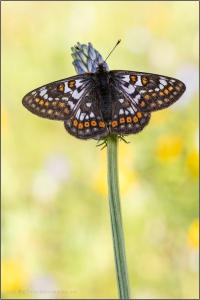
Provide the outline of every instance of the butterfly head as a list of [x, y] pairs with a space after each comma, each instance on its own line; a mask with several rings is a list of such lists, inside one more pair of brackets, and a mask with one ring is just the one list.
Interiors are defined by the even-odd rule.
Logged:
[[98, 68], [96, 68], [100, 71], [107, 71], [107, 69], [105, 63], [106, 62], [98, 62]]

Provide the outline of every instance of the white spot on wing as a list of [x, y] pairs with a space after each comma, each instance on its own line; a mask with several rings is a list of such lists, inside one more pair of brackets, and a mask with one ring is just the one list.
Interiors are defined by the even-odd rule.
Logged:
[[73, 98], [78, 99], [80, 99], [84, 92], [84, 88], [82, 91], [78, 92], [78, 90], [75, 90], [73, 93]]
[[155, 88], [155, 91], [159, 91], [159, 88]]
[[134, 109], [133, 111], [132, 107], [128, 107], [127, 110], [132, 114], [134, 114]]
[[48, 97], [48, 95], [46, 93], [43, 98], [46, 100]]
[[72, 89], [68, 87], [68, 82], [66, 82], [64, 83], [65, 87], [64, 92], [65, 93], [72, 91]]
[[45, 89], [41, 91], [40, 94], [41, 98], [47, 91], [47, 89]]
[[84, 118], [86, 114], [86, 113], [81, 113], [80, 118], [80, 119], [82, 122]]
[[162, 79], [160, 79], [160, 83], [165, 86], [166, 84], [167, 86], [167, 81]]
[[75, 106], [73, 102], [72, 101], [68, 101], [68, 103], [67, 103], [70, 107], [71, 109]]
[[90, 107], [92, 103], [90, 102], [89, 102], [85, 104], [87, 105], [85, 106]]
[[131, 84], [127, 87], [126, 87], [122, 85], [122, 87], [128, 94], [132, 94], [135, 90], [135, 89]]
[[160, 90], [163, 90], [164, 89], [164, 85], [160, 84], [159, 85]]
[[75, 84], [77, 88], [83, 84], [81, 79], [79, 80], [75, 80]]
[[136, 83], [134, 83], [138, 86], [143, 86], [142, 82], [141, 81], [141, 76], [137, 76], [138, 79]]
[[134, 102], [138, 103], [138, 101], [139, 101], [141, 97], [140, 94], [139, 94], [135, 96], [134, 101]]
[[[78, 119], [80, 115], [81, 111], [80, 107], [76, 113], [76, 118]], [[68, 101], [68, 103], [69, 103], [69, 102]]]
[[124, 81], [126, 82], [130, 82], [130, 75], [124, 75], [123, 78]]
[[122, 109], [120, 109], [119, 112], [120, 115], [124, 114], [124, 110]]
[[95, 117], [94, 113], [92, 111], [90, 114], [91, 119], [93, 117]]
[[124, 99], [119, 99], [119, 102], [122, 103], [124, 102]]

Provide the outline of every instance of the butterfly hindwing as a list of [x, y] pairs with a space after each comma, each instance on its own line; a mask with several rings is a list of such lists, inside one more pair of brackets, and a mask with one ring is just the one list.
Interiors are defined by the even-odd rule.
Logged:
[[114, 79], [115, 84], [119, 85], [122, 90], [133, 103], [137, 106], [140, 111], [145, 112], [151, 112], [163, 109], [168, 107], [177, 101], [181, 97], [184, 92], [186, 88], [183, 82], [173, 78], [154, 74], [137, 72], [129, 71], [110, 71], [111, 75]]
[[120, 92], [116, 90], [113, 93], [115, 100], [114, 98], [112, 109], [111, 131], [111, 133], [113, 133], [123, 135], [132, 134], [140, 132], [148, 123], [150, 119], [150, 113], [142, 112], [137, 108], [139, 107], [135, 106], [133, 102], [127, 98], [125, 93], [122, 91]]
[[95, 138], [99, 139], [104, 137], [108, 135], [109, 133], [107, 126], [102, 117], [101, 110], [99, 106], [98, 96], [96, 92], [94, 91], [89, 92], [86, 96], [82, 97], [80, 104], [77, 108], [77, 109], [71, 117], [71, 118], [65, 121], [64, 125], [67, 131], [72, 135], [78, 138], [84, 139]]

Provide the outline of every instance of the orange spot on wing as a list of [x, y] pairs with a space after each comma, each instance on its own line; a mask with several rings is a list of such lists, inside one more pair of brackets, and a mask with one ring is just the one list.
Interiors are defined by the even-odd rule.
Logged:
[[69, 109], [67, 108], [66, 107], [64, 111], [67, 115], [69, 113]]
[[58, 86], [58, 90], [61, 92], [65, 91], [64, 90], [64, 84], [59, 84]]
[[105, 126], [106, 126], [104, 122], [100, 121], [99, 123], [99, 127], [105, 128]]
[[120, 118], [119, 123], [120, 121], [120, 125], [121, 124], [125, 123], [125, 118]]
[[68, 84], [69, 88], [73, 88], [75, 85], [75, 81], [73, 80], [71, 81], [69, 81]]
[[141, 81], [142, 79], [142, 84], [145, 85], [149, 82], [148, 81], [147, 77], [143, 76], [142, 75]]
[[79, 123], [78, 126], [79, 129], [83, 129], [83, 123]]
[[164, 96], [164, 94], [161, 90], [159, 93], [160, 96]]
[[84, 124], [85, 127], [89, 127], [89, 122], [87, 120]]
[[134, 115], [133, 120], [135, 123], [139, 121], [138, 120], [137, 116], [135, 116]]
[[42, 106], [44, 104], [44, 100], [40, 100], [39, 104]]
[[111, 125], [112, 127], [116, 127], [118, 124], [118, 122], [116, 121], [112, 121]]
[[168, 90], [170, 91], [173, 90], [173, 86], [169, 85], [171, 86], [168, 86]]
[[131, 81], [136, 82], [137, 80], [137, 76], [135, 75], [131, 75], [130, 78]]
[[57, 101], [53, 101], [52, 104], [54, 106], [58, 105], [57, 104]]
[[131, 117], [127, 117], [126, 119], [127, 123], [133, 122], [132, 121]]
[[144, 96], [146, 100], [149, 100], [150, 98], [150, 96], [148, 94]]
[[142, 117], [142, 113], [141, 112], [137, 112], [137, 117], [140, 118]]
[[157, 94], [154, 92], [152, 94], [153, 97], [156, 97]]
[[[93, 126], [97, 126], [97, 122], [93, 120], [92, 122], [91, 120], [91, 125]], [[100, 125], [99, 124], [99, 126], [100, 126]]]
[[65, 103], [63, 102], [59, 102], [59, 107], [64, 107], [65, 105]]
[[165, 88], [164, 91], [164, 92], [167, 96], [169, 92], [168, 89]]
[[40, 100], [41, 99], [37, 97], [36, 99], [35, 97], [35, 101], [38, 103]]
[[79, 121], [75, 120], [74, 119], [73, 124], [76, 128], [78, 124], [78, 122]]
[[45, 106], [49, 106], [49, 102], [47, 100], [45, 103]]
[[141, 101], [140, 106], [143, 107], [146, 105], [144, 101]]

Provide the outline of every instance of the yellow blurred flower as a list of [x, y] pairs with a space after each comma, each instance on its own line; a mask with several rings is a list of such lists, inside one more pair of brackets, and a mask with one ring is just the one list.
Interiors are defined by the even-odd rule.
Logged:
[[2, 293], [17, 292], [20, 290], [25, 288], [27, 283], [27, 277], [25, 273], [25, 271], [21, 264], [19, 262], [10, 260], [6, 260], [2, 261], [2, 277], [1, 281], [2, 287]]
[[149, 6], [147, 11], [145, 11], [146, 13], [145, 23], [146, 27], [154, 33], [158, 33], [158, 34], [162, 35], [163, 31], [168, 25], [171, 21], [171, 14], [170, 7], [168, 6], [164, 3], [161, 2], [163, 1], [157, 2], [153, 2], [153, 0]]
[[188, 236], [188, 243], [191, 248], [197, 249], [199, 246], [199, 221], [198, 219], [194, 221], [193, 221], [189, 229]]
[[191, 175], [192, 176], [196, 178], [198, 178], [199, 174], [199, 154], [197, 150], [195, 149], [189, 153], [186, 159], [186, 166], [188, 170]]
[[175, 158], [182, 153], [183, 149], [183, 141], [181, 137], [177, 135], [163, 135], [161, 136], [160, 136], [157, 142], [156, 149], [158, 159], [162, 160], [160, 161], [165, 161], [167, 162]]
[[161, 126], [162, 124], [166, 124], [167, 122], [167, 120], [170, 115], [170, 114], [169, 110], [163, 110], [159, 111], [159, 113], [154, 113], [151, 115], [151, 119], [150, 122], [151, 126]]

